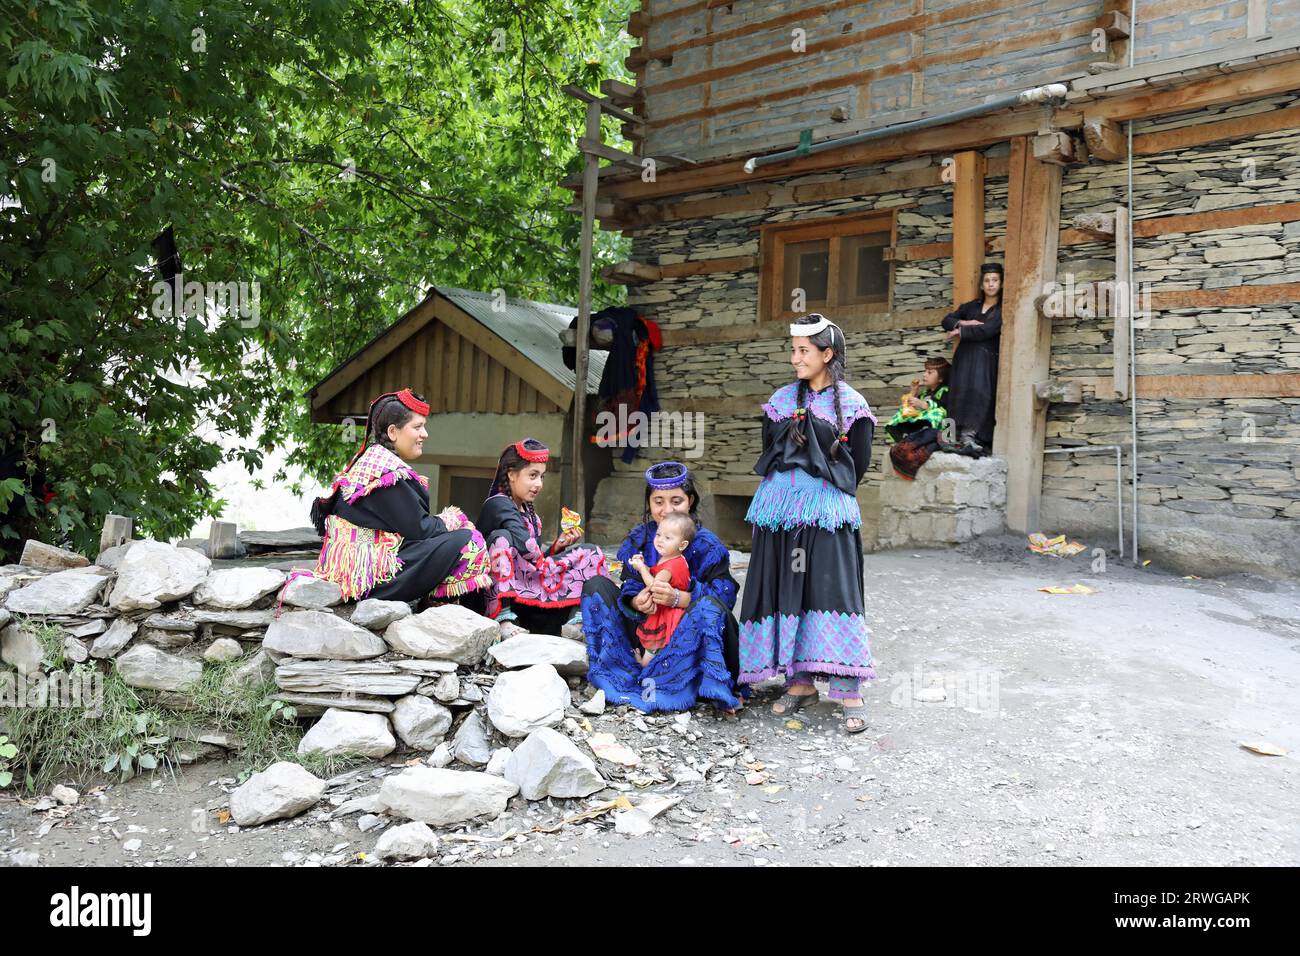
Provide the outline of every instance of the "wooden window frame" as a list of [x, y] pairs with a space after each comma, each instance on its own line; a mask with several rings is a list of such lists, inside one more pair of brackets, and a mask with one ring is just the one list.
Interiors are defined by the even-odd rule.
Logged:
[[828, 305], [807, 311], [818, 311], [833, 320], [849, 319], [893, 311], [895, 263], [889, 259], [886, 302], [840, 305], [836, 302], [839, 292], [840, 240], [847, 236], [889, 231], [888, 249], [897, 245], [897, 207], [864, 213], [813, 220], [767, 224], [760, 227], [760, 322], [789, 322], [801, 315], [788, 309], [783, 289], [785, 250], [786, 244], [824, 239], [830, 239], [827, 284]]

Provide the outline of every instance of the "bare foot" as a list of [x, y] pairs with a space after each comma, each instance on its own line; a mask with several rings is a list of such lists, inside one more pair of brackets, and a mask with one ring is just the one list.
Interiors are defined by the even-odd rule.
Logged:
[[[814, 685], [802, 684], [797, 684], [786, 687], [786, 692], [794, 696], [807, 696], [816, 693], [816, 689]], [[771, 711], [772, 715], [781, 716], [787, 712], [787, 708], [778, 701], [772, 705]]]

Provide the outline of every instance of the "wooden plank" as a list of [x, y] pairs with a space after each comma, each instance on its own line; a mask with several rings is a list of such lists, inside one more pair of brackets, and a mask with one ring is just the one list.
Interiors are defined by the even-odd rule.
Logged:
[[714, 259], [694, 260], [678, 263], [662, 264], [658, 266], [662, 278], [673, 278], [721, 273], [753, 271], [757, 266], [757, 256], [749, 256], [727, 257]]
[[[1226, 60], [1261, 55], [1294, 48], [1297, 44], [1295, 36], [1284, 34], [1277, 37], [1260, 39], [1248, 39], [1215, 46], [1195, 53], [1174, 57], [1164, 57], [1136, 64], [1132, 67], [1104, 75], [1077, 79], [1070, 84], [1075, 92], [1087, 92], [1140, 79], [1151, 79], [1205, 67], [1213, 67]], [[1150, 18], [1150, 12], [1142, 11], [1139, 15], [1139, 21]]]
[[[760, 94], [664, 116], [655, 115], [651, 97], [685, 87], [718, 80], [785, 62], [797, 62], [804, 54], [786, 50], [647, 87], [647, 106], [652, 114], [646, 121], [649, 128], [653, 129], [676, 125], [696, 119], [712, 119], [720, 115], [746, 111], [794, 98], [803, 98], [815, 93], [854, 85], [854, 74], [837, 75], [803, 85], [768, 89]], [[1006, 53], [1059, 44], [1072, 39], [1086, 40], [1089, 34], [1087, 23], [1077, 23], [981, 44], [976, 50], [982, 59]], [[967, 47], [910, 58], [900, 62], [881, 65], [870, 71], [873, 79], [923, 71], [931, 67], [969, 61], [974, 51]], [[816, 44], [818, 51], [832, 50], [862, 42], [859, 34], [850, 34]]]
[[950, 241], [943, 242], [905, 244], [886, 249], [883, 255], [887, 261], [896, 262], [905, 262], [944, 258], [950, 258], [953, 254], [954, 244]]
[[1085, 113], [1082, 129], [1085, 141], [1092, 156], [1103, 161], [1119, 161], [1124, 159], [1127, 153], [1127, 137], [1114, 120], [1103, 117], [1093, 117]]
[[1050, 378], [1051, 320], [1041, 316], [1034, 304], [1039, 290], [1056, 277], [1062, 166], [1032, 160], [1029, 137], [1018, 137], [1012, 141], [1007, 226], [1008, 244], [1007, 261], [1013, 263], [1004, 292], [995, 452], [1008, 460], [1007, 527], [1022, 534], [1036, 529], [1041, 494], [1043, 449], [1045, 444], [1046, 410], [1037, 404], [1033, 386]]
[[944, 127], [921, 130], [763, 166], [750, 175], [744, 172], [744, 159], [715, 161], [680, 170], [669, 170], [657, 176], [655, 182], [642, 182], [639, 177], [622, 177], [600, 184], [603, 197], [640, 201], [662, 196], [704, 191], [737, 183], [786, 178], [838, 168], [869, 165], [897, 159], [987, 146], [1013, 137], [1037, 132], [1041, 123], [1041, 107], [1032, 111], [1004, 112], [957, 122]]
[[1175, 88], [1159, 90], [1142, 90], [1101, 99], [1088, 106], [1089, 114], [1122, 122], [1130, 119], [1155, 117], [1211, 106], [1251, 100], [1300, 88], [1300, 62], [1295, 60], [1214, 77]]
[[[768, 321], [757, 325], [749, 324], [704, 328], [662, 329], [663, 343], [665, 348], [768, 340], [778, 341], [788, 337], [787, 323]], [[881, 332], [930, 328], [938, 328], [940, 322], [949, 310], [945, 308], [904, 310], [871, 314], [838, 320], [837, 323], [846, 334]]]
[[1125, 293], [1130, 264], [1128, 247], [1131, 227], [1128, 207], [1116, 207], [1114, 218], [1115, 260], [1115, 272], [1116, 284], [1120, 292], [1115, 298], [1114, 309], [1115, 313], [1112, 339], [1113, 351], [1113, 364], [1112, 387], [1116, 398], [1125, 399], [1129, 396], [1130, 361], [1130, 331], [1131, 295]]
[[493, 361], [489, 367], [487, 394], [487, 401], [481, 410], [496, 413], [504, 412], [505, 408], [504, 401], [505, 377], [508, 371], [501, 363]]
[[1137, 135], [1133, 139], [1133, 150], [1135, 155], [1147, 155], [1176, 150], [1227, 140], [1239, 140], [1269, 132], [1292, 129], [1300, 126], [1300, 105], [1205, 124]]
[[489, 368], [493, 361], [493, 356], [480, 349], [474, 349], [474, 375], [468, 384], [472, 400], [469, 410], [479, 410], [485, 408], [487, 404], [487, 393]]
[[984, 159], [980, 152], [964, 151], [955, 155], [955, 173], [953, 197], [953, 240], [952, 244], [954, 309], [979, 295], [979, 268], [985, 256]]
[[1291, 304], [1300, 299], [1300, 282], [1246, 285], [1213, 289], [1191, 290], [1175, 290], [1151, 293], [1151, 309], [1164, 310], [1187, 308], [1209, 308]]
[[1282, 223], [1300, 220], [1300, 202], [1291, 202], [1253, 206], [1234, 209], [1142, 219], [1134, 222], [1134, 235], [1141, 237], [1164, 235], [1176, 233], [1189, 233], [1251, 225]]
[[1271, 374], [1257, 373], [1252, 374], [1198, 375], [1144, 375], [1137, 378], [1137, 393], [1139, 398], [1160, 399], [1212, 399], [1270, 397], [1300, 397], [1300, 374], [1292, 373]]

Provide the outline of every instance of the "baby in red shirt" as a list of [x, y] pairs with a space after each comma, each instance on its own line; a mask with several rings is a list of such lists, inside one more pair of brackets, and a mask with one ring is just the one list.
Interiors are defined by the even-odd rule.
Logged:
[[[658, 525], [654, 540], [655, 548], [660, 557], [659, 563], [648, 569], [641, 554], [632, 555], [628, 564], [640, 573], [647, 589], [657, 582], [666, 583], [678, 591], [688, 591], [691, 585], [689, 570], [684, 554], [692, 541], [696, 531], [695, 523], [689, 515], [680, 513], [667, 514]], [[656, 653], [667, 646], [686, 609], [675, 604], [658, 605], [637, 628], [637, 635], [643, 649], [636, 652], [636, 660], [644, 667]]]

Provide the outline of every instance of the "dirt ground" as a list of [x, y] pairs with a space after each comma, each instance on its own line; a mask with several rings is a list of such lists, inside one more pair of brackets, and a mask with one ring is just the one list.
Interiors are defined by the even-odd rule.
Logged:
[[[949, 551], [892, 551], [866, 555], [866, 597], [880, 679], [867, 690], [871, 724], [863, 735], [846, 736], [834, 705], [825, 700], [790, 721], [766, 711], [773, 692], [765, 690], [738, 720], [724, 721], [700, 707], [688, 719], [614, 712], [590, 718], [594, 731], [610, 731], [642, 757], [635, 770], [600, 764], [633, 803], [655, 794], [678, 799], [642, 836], [616, 832], [610, 814], [537, 832], [619, 795], [615, 787], [585, 800], [526, 802], [518, 797], [496, 822], [445, 830], [433, 865], [641, 864], [696, 865], [1297, 865], [1300, 861], [1300, 585], [1241, 576], [1193, 580], [1112, 560], [1096, 574], [1088, 551], [1069, 560], [1030, 554], [1021, 539], [1001, 538]], [[296, 819], [245, 830], [219, 823], [238, 764], [210, 762], [88, 793], [70, 811], [41, 809], [29, 798], [0, 795], [0, 851], [34, 853], [44, 865], [366, 865], [380, 830], [361, 831], [358, 812], [334, 817], [328, 802]], [[392, 758], [343, 774], [328, 794], [336, 802], [371, 793], [403, 760]], [[1097, 589], [1093, 594], [1046, 594], [1039, 587], [1079, 583]], [[1280, 745], [1286, 756], [1258, 756], [1242, 743]]]

